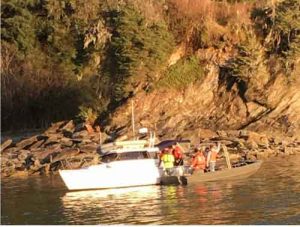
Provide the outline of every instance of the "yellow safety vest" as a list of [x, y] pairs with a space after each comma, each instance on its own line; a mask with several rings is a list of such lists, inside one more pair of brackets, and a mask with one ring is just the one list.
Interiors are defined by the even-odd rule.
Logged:
[[165, 168], [173, 168], [174, 166], [175, 159], [173, 155], [169, 154], [164, 154], [161, 159], [162, 159], [163, 163]]

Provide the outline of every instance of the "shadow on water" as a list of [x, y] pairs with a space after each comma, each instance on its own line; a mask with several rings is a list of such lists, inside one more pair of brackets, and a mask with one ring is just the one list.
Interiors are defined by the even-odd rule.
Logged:
[[59, 176], [37, 177], [16, 180], [8, 179], [2, 179], [2, 194], [1, 213], [2, 224], [127, 224], [300, 224], [300, 170], [299, 166], [300, 156], [292, 156], [287, 158], [276, 158], [266, 161], [258, 172], [247, 179], [205, 183], [182, 186], [150, 186], [116, 189], [67, 192]]

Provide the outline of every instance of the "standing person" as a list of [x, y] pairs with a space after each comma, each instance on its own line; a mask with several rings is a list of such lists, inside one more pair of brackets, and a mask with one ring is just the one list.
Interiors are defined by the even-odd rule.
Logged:
[[159, 167], [162, 161], [163, 164], [163, 167], [165, 172], [167, 175], [171, 175], [172, 171], [172, 170], [174, 166], [175, 159], [172, 153], [172, 150], [167, 148], [166, 147], [163, 151], [163, 155], [162, 155], [159, 163]]
[[222, 144], [218, 143], [218, 147], [215, 145], [211, 146], [211, 148], [209, 152], [208, 153], [206, 165], [209, 166], [210, 172], [214, 172], [215, 171], [217, 156], [220, 150], [220, 147], [221, 145]]
[[204, 171], [206, 167], [206, 160], [202, 150], [200, 148], [196, 148], [194, 152], [195, 152], [195, 154], [192, 160], [192, 162], [191, 167], [194, 169], [192, 170], [200, 171], [204, 173]]
[[172, 152], [174, 156], [175, 160], [175, 166], [182, 166], [183, 164], [183, 153], [181, 149], [178, 145], [177, 143], [176, 145], [172, 145], [172, 150], [173, 148]]

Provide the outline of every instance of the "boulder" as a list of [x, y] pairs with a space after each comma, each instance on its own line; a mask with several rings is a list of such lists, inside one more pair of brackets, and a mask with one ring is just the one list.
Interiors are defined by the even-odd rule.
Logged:
[[3, 151], [4, 155], [6, 153], [14, 153], [20, 150], [22, 148], [18, 147], [9, 147], [11, 148], [7, 148]]
[[84, 144], [80, 146], [79, 147], [80, 151], [85, 152], [96, 153], [96, 151], [99, 145], [97, 144]]
[[262, 160], [266, 160], [264, 159], [268, 158], [269, 154], [266, 152], [258, 152], [256, 155], [257, 159]]
[[296, 153], [294, 150], [295, 149], [291, 147], [287, 147], [287, 145], [284, 149], [284, 153], [287, 155], [292, 155]]
[[12, 139], [8, 139], [2, 143], [1, 146], [1, 152], [7, 148], [12, 144], [13, 140]]
[[225, 131], [221, 130], [220, 130], [216, 132], [218, 136], [223, 137], [227, 137], [228, 135]]
[[253, 161], [257, 160], [257, 153], [259, 152], [255, 151], [248, 151], [246, 154], [246, 159], [249, 160], [253, 160]]
[[94, 133], [94, 130], [92, 126], [88, 124], [85, 124], [85, 127], [88, 133], [90, 134]]
[[215, 132], [209, 129], [204, 129], [200, 128], [198, 131], [198, 137], [201, 139], [211, 138], [219, 136], [215, 133]]
[[73, 132], [78, 132], [84, 130], [85, 128], [85, 123], [80, 123], [75, 126], [75, 131]]
[[59, 122], [53, 123], [52, 122], [51, 127], [48, 128], [44, 133], [45, 135], [54, 134], [58, 132], [61, 127], [65, 124], [65, 121], [61, 121]]
[[58, 145], [53, 147], [42, 149], [37, 149], [33, 151], [33, 160], [40, 160], [41, 163], [49, 162], [50, 160], [50, 156], [54, 157], [56, 155], [61, 152], [61, 150], [60, 145]]
[[72, 138], [73, 132], [65, 130], [63, 130], [62, 133], [64, 137], [68, 138]]
[[267, 137], [265, 135], [259, 134], [258, 133], [249, 131], [248, 134], [247, 140], [245, 141], [250, 142], [252, 142], [250, 143], [255, 142], [259, 146], [264, 148], [268, 148], [269, 146], [269, 141]]
[[64, 147], [71, 147], [73, 145], [73, 141], [71, 139], [67, 138], [62, 138], [60, 141], [61, 146]]
[[72, 137], [74, 139], [84, 139], [89, 138], [89, 136], [88, 132], [84, 130], [85, 131], [75, 132]]
[[75, 130], [75, 125], [73, 121], [74, 120], [70, 120], [70, 121], [66, 123], [62, 128], [61, 126], [61, 131], [68, 131], [73, 133]]
[[21, 141], [16, 144], [16, 147], [19, 147], [21, 149], [25, 148], [25, 149], [37, 141], [37, 136], [33, 136], [31, 137]]
[[28, 148], [29, 149], [35, 149], [41, 147], [44, 143], [46, 141], [42, 140], [38, 140], [40, 141], [37, 141]]
[[52, 163], [56, 163], [55, 162], [71, 158], [77, 154], [81, 153], [80, 152], [80, 150], [75, 148], [68, 148], [70, 149], [65, 149], [62, 151], [57, 155], [53, 158]]
[[45, 141], [44, 146], [45, 147], [50, 146], [54, 144], [57, 144], [60, 140], [62, 137], [62, 135], [58, 134], [54, 134], [56, 135], [52, 135]]
[[251, 150], [255, 150], [258, 149], [258, 146], [256, 142], [254, 141], [246, 141], [245, 144], [246, 147]]
[[17, 153], [19, 153], [18, 157], [18, 161], [19, 160], [24, 163], [25, 163], [25, 161], [30, 154], [30, 151], [28, 150], [21, 150]]

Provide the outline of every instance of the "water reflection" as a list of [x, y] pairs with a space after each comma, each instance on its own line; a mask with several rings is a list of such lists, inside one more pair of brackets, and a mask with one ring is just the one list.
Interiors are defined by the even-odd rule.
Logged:
[[117, 189], [97, 190], [73, 192], [66, 193], [62, 198], [64, 210], [63, 214], [70, 224], [86, 224], [85, 220], [81, 218], [87, 216], [91, 217], [89, 224], [99, 224], [108, 223], [112, 224], [117, 223], [152, 223], [160, 220], [161, 212], [159, 204], [160, 192], [160, 187], [156, 186], [144, 186], [146, 187], [123, 188]]
[[292, 156], [288, 159], [276, 158], [266, 161], [255, 175], [245, 179], [237, 180], [232, 179], [222, 182], [212, 182], [183, 186], [151, 186], [117, 189], [71, 192], [67, 192], [59, 176], [43, 177], [35, 177], [27, 179], [12, 180], [8, 179], [1, 182], [1, 218], [2, 224], [86, 224], [186, 224], [300, 224], [300, 170], [299, 166], [300, 156]]

